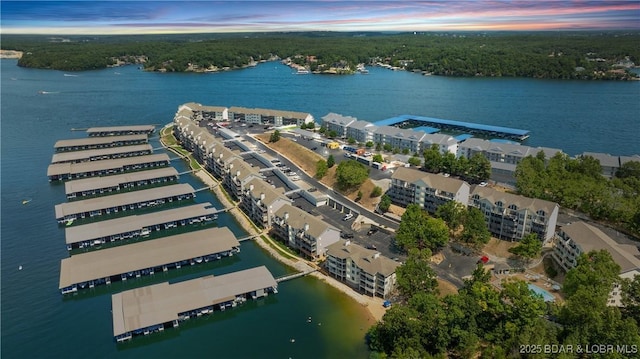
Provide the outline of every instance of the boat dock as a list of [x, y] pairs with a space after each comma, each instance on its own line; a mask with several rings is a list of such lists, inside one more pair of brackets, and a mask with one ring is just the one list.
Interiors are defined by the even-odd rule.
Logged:
[[84, 150], [98, 149], [105, 148], [123, 146], [144, 144], [148, 143], [148, 139], [147, 135], [130, 135], [126, 136], [91, 137], [85, 138], [61, 140], [57, 141], [54, 145], [55, 152], [79, 151]]
[[75, 163], [120, 158], [147, 155], [152, 154], [153, 150], [152, 146], [149, 144], [140, 144], [142, 145], [137, 145], [113, 147], [98, 149], [78, 151], [72, 151], [57, 153], [52, 156], [51, 164], [68, 162]]
[[188, 184], [175, 184], [172, 185], [148, 189], [77, 201], [59, 204], [55, 206], [55, 210], [56, 220], [61, 224], [70, 221], [115, 213], [122, 211], [135, 210], [175, 201], [187, 200], [195, 197], [194, 188]]
[[155, 130], [155, 126], [151, 125], [135, 125], [131, 126], [123, 126], [101, 127], [93, 127], [86, 129], [87, 136], [94, 137], [116, 136], [131, 135], [138, 135], [143, 134], [148, 135], [152, 134]]
[[288, 275], [283, 276], [276, 278], [276, 282], [280, 283], [286, 281], [302, 277], [314, 272], [315, 272], [319, 271], [316, 269], [308, 269], [308, 270]]
[[165, 272], [170, 269], [193, 265], [230, 256], [239, 251], [240, 244], [231, 231], [226, 227], [220, 227], [185, 233], [143, 242], [75, 255], [61, 260], [59, 288], [63, 294], [74, 293], [81, 289], [92, 288], [98, 285], [110, 284], [115, 281], [122, 281], [147, 275], [153, 275], [156, 271]]
[[[476, 123], [440, 119], [420, 116], [408, 115], [403, 115], [375, 122], [374, 125], [379, 126], [391, 126], [408, 129], [409, 128], [416, 128], [422, 126], [448, 131], [477, 134], [486, 137], [496, 137], [519, 141], [524, 141], [529, 137], [530, 131], [526, 130], [497, 126], [487, 125]], [[433, 131], [426, 131], [429, 133], [433, 133]]]
[[149, 236], [152, 233], [189, 225], [209, 222], [217, 219], [217, 210], [209, 203], [202, 203], [193, 205], [140, 215], [134, 215], [70, 227], [65, 227], [65, 238], [68, 251], [102, 245], [106, 243]]
[[77, 179], [81, 178], [103, 176], [140, 170], [148, 168], [169, 166], [170, 162], [170, 157], [164, 153], [162, 154], [156, 154], [115, 159], [90, 162], [72, 163], [58, 163], [49, 165], [47, 171], [47, 175], [50, 181]]
[[171, 284], [167, 282], [126, 291], [112, 295], [113, 338], [118, 342], [130, 340], [135, 336], [146, 335], [156, 332], [161, 332], [168, 328], [178, 327], [180, 322], [191, 318], [213, 313], [216, 310], [226, 310], [244, 302], [250, 298], [255, 299], [266, 296], [270, 293], [277, 293], [277, 283], [272, 275], [264, 265], [254, 268], [218, 276], [208, 276]]
[[116, 193], [120, 191], [134, 189], [137, 187], [160, 184], [170, 182], [177, 182], [179, 175], [177, 171], [174, 167], [164, 167], [161, 168], [102, 177], [96, 177], [74, 180], [65, 182], [65, 191], [67, 199], [71, 200], [80, 197], [93, 196], [97, 196]]

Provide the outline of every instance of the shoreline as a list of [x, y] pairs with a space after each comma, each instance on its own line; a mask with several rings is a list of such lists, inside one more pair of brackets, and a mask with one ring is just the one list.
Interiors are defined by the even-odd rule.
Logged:
[[[334, 278], [317, 271], [313, 271], [310, 275], [343, 293], [348, 296], [357, 303], [363, 306], [369, 316], [368, 321], [373, 325], [382, 319], [386, 311], [383, 305], [384, 300], [382, 298], [370, 297], [360, 294], [346, 284], [339, 281]], [[267, 241], [273, 241], [264, 230], [260, 232], [239, 208], [236, 204], [230, 201], [220, 187], [221, 185], [208, 171], [201, 169], [192, 173], [206, 185], [212, 187], [211, 190], [225, 208], [233, 207], [228, 212], [235, 218], [239, 225], [251, 235], [264, 236]], [[315, 263], [309, 262], [299, 257], [294, 260], [284, 256], [261, 238], [255, 238], [254, 242], [278, 261], [298, 271], [305, 271], [311, 269], [320, 269]], [[165, 148], [173, 152], [172, 148], [164, 143], [162, 137], [160, 141]]]

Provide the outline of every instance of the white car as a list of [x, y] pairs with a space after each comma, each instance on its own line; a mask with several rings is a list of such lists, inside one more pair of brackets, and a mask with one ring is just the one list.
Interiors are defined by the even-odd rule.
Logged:
[[293, 181], [297, 181], [300, 180], [300, 177], [298, 176], [295, 176], [291, 177], [292, 182]]
[[296, 176], [297, 176], [297, 173], [295, 172], [290, 172], [286, 174], [291, 177]]
[[479, 186], [484, 187], [486, 187], [488, 183], [483, 181], [483, 182], [480, 183]]
[[346, 221], [351, 219], [352, 217], [353, 219], [353, 215], [352, 213], [348, 213], [348, 214], [344, 216], [343, 221]]

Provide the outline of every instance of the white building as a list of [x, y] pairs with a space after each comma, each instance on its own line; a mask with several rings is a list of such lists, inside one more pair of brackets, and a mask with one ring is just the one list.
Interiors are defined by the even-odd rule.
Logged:
[[356, 118], [349, 116], [345, 116], [338, 114], [334, 113], [330, 113], [322, 117], [323, 123], [328, 131], [335, 131], [338, 138], [347, 138], [347, 129], [351, 124], [356, 122], [357, 120]]
[[373, 142], [383, 144], [381, 145], [389, 144], [392, 148], [396, 148], [400, 150], [407, 149], [412, 153], [422, 153], [422, 142], [426, 135], [426, 133], [421, 131], [416, 131], [408, 129], [403, 129], [391, 126], [379, 126], [373, 134]]

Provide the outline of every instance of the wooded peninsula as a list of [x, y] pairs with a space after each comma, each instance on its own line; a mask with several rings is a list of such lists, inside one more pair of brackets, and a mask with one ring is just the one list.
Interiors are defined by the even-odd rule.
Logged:
[[350, 74], [356, 72], [358, 64], [383, 66], [394, 69], [412, 71], [430, 75], [469, 77], [518, 77], [560, 79], [602, 79], [623, 80], [638, 79], [638, 74], [628, 71], [640, 63], [640, 32], [511, 32], [389, 33], [301, 32], [297, 33], [266, 33], [87, 36], [2, 35], [1, 49], [21, 51], [25, 54], [18, 61], [19, 66], [70, 71], [89, 70], [134, 63], [149, 71], [174, 72], [212, 72], [236, 69], [254, 65], [262, 61], [288, 59], [288, 63], [313, 73]]

